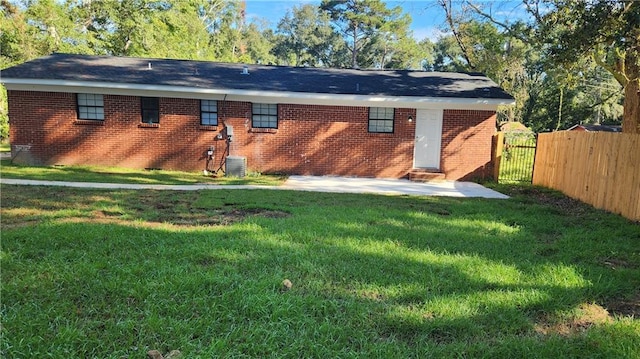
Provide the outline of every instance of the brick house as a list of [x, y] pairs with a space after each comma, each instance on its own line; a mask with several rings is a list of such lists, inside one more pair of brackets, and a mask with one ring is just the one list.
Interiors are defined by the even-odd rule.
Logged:
[[303, 68], [158, 59], [54, 54], [1, 71], [1, 80], [7, 88], [12, 152], [16, 162], [49, 165], [70, 165], [83, 164], [140, 168], [155, 168], [197, 171], [215, 171], [228, 155], [245, 158], [248, 170], [269, 173], [357, 176], [397, 178], [432, 173], [454, 180], [489, 176], [491, 172], [491, 138], [495, 131], [495, 112], [498, 105], [513, 103], [513, 99], [488, 78], [479, 74], [427, 72], [419, 71]]

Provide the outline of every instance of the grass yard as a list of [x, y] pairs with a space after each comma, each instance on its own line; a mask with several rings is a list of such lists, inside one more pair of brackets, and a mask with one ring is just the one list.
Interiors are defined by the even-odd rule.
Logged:
[[[2, 358], [145, 358], [148, 350], [180, 350], [184, 358], [238, 357], [317, 358], [371, 357], [376, 358], [640, 358], [640, 226], [551, 192], [529, 187], [499, 187], [515, 197], [508, 200], [403, 197], [254, 190], [202, 191], [196, 192], [88, 190], [1, 185]], [[282, 285], [286, 278], [292, 287]]]
[[0, 164], [0, 174], [5, 178], [13, 178], [35, 180], [64, 181], [144, 184], [189, 184], [206, 183], [226, 185], [243, 185], [247, 184], [258, 185], [280, 185], [287, 179], [283, 176], [250, 174], [244, 178], [234, 177], [218, 177], [206, 176], [199, 172], [187, 172], [160, 170], [141, 170], [111, 167], [85, 166], [25, 166], [12, 164], [10, 160], [2, 160]]

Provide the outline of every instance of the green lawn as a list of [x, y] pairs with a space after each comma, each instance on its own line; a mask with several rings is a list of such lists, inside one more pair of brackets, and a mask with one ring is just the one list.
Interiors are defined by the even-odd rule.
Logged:
[[[515, 197], [508, 200], [409, 197], [252, 190], [180, 192], [161, 191], [89, 190], [1, 185], [2, 272], [1, 358], [145, 358], [147, 350], [180, 350], [185, 358], [238, 357], [309, 358], [584, 358], [639, 358], [640, 352], [640, 226], [618, 216], [595, 210], [558, 194], [530, 187], [499, 187]], [[288, 291], [281, 283], [287, 278], [293, 285]]]
[[208, 183], [226, 185], [242, 185], [246, 184], [261, 185], [280, 185], [287, 179], [283, 176], [250, 174], [244, 178], [232, 177], [225, 177], [221, 172], [221, 177], [206, 176], [201, 172], [187, 172], [160, 170], [143, 170], [109, 167], [85, 166], [25, 166], [12, 164], [10, 160], [3, 160], [0, 164], [0, 175], [5, 178], [12, 178], [36, 180], [67, 181], [90, 182], [118, 183], [153, 184], [187, 184]]

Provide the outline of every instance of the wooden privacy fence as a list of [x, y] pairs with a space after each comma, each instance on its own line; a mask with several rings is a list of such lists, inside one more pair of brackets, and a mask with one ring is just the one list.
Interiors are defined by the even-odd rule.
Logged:
[[640, 135], [615, 133], [562, 131], [560, 132], [539, 134], [538, 139], [533, 178], [533, 184], [557, 189], [569, 196], [590, 204], [596, 207], [620, 214], [632, 220], [640, 221]]

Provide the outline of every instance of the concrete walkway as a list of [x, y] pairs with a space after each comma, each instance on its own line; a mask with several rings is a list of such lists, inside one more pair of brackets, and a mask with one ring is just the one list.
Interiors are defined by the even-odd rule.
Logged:
[[360, 193], [369, 193], [397, 195], [439, 196], [458, 197], [471, 197], [494, 198], [505, 199], [510, 197], [485, 187], [476, 183], [451, 181], [421, 183], [402, 179], [379, 179], [369, 178], [301, 176], [291, 176], [281, 188], [288, 189], [319, 192]]
[[116, 189], [188, 190], [205, 190], [258, 189], [283, 190], [294, 190], [318, 192], [349, 193], [366, 193], [392, 195], [438, 196], [461, 197], [476, 197], [505, 199], [510, 197], [472, 182], [461, 182], [449, 181], [429, 183], [419, 183], [406, 180], [334, 177], [300, 176], [292, 176], [281, 186], [241, 185], [222, 185], [210, 184], [176, 185], [131, 184], [73, 182], [10, 179], [2, 178], [0, 183], [5, 184], [47, 186], [57, 186], [81, 188]]

